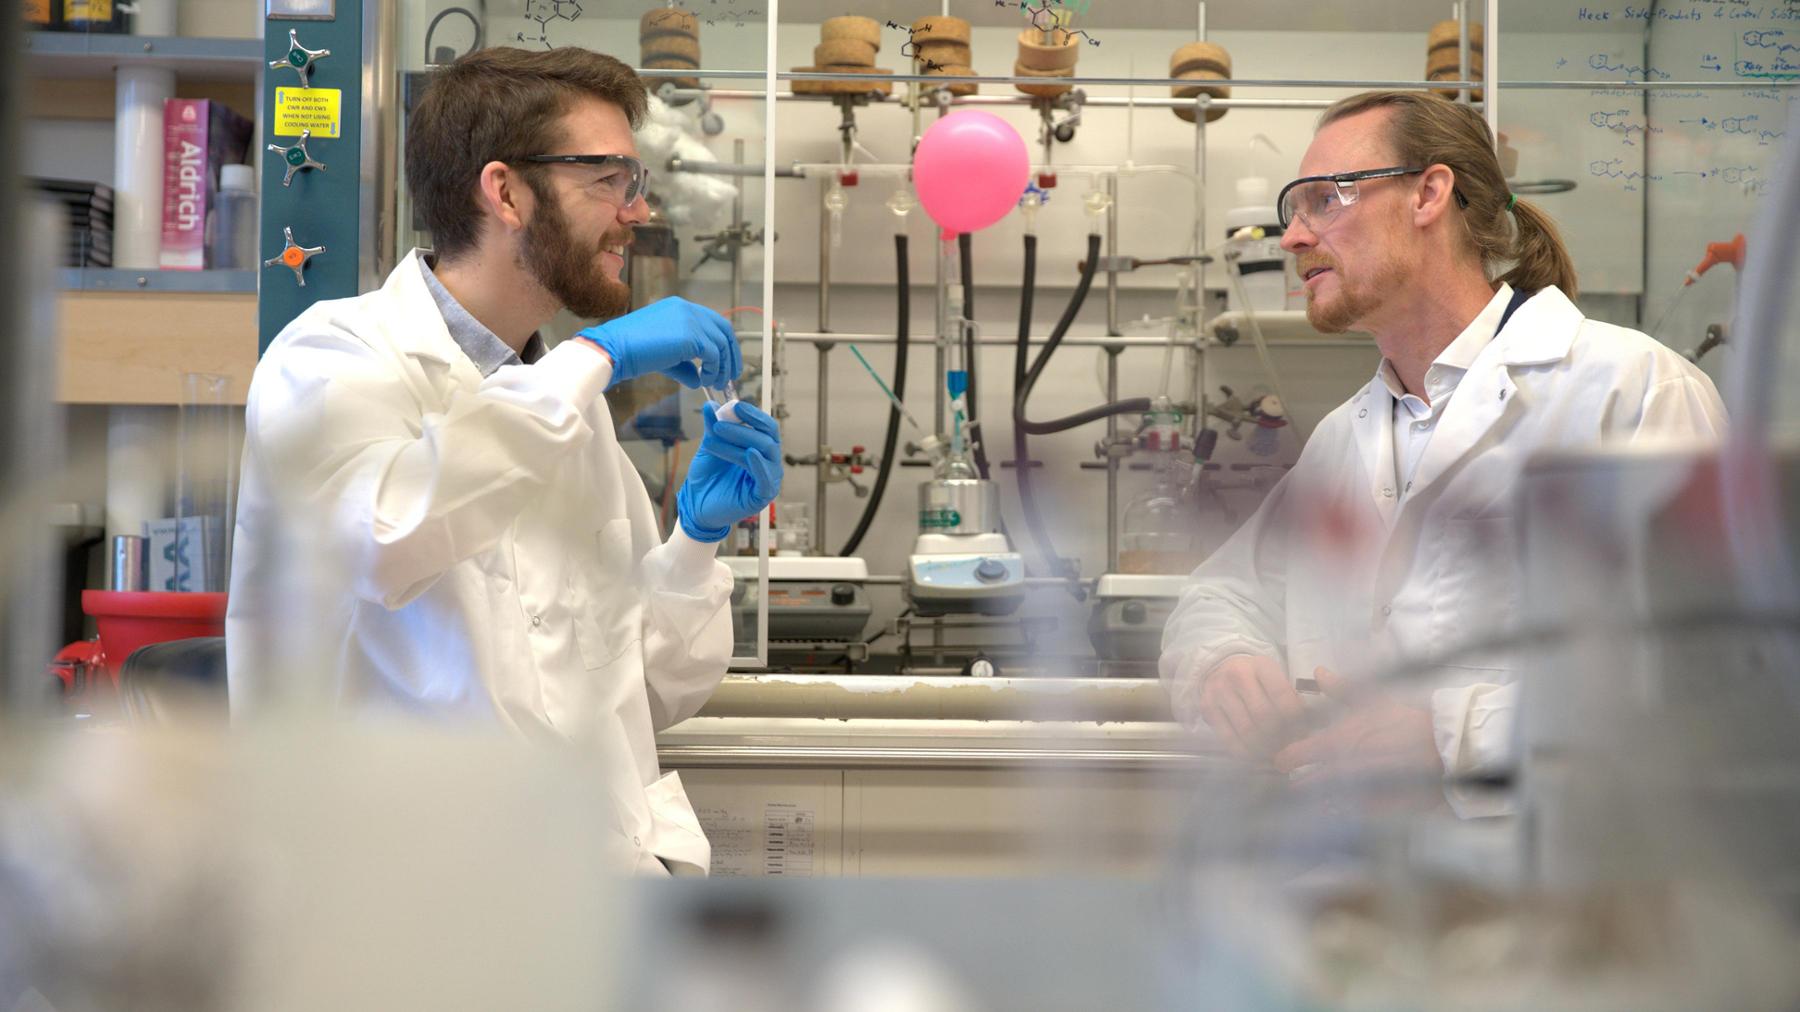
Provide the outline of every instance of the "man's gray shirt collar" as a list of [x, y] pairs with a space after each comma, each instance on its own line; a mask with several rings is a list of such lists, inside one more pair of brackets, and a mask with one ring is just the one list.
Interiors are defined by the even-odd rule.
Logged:
[[420, 257], [420, 263], [425, 282], [452, 338], [478, 369], [484, 379], [503, 366], [534, 363], [545, 354], [545, 345], [540, 335], [535, 333], [526, 342], [523, 356], [515, 352], [461, 305], [434, 274], [435, 255], [427, 254]]

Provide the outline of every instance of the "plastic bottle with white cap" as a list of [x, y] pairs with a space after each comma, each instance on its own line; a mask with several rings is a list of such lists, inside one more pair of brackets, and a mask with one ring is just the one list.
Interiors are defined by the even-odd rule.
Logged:
[[[1287, 309], [1291, 257], [1280, 247], [1282, 232], [1277, 211], [1271, 201], [1270, 184], [1266, 177], [1249, 176], [1236, 179], [1237, 204], [1224, 215], [1225, 238], [1239, 253], [1234, 268], [1241, 273], [1243, 290], [1253, 309], [1259, 312]], [[1227, 289], [1227, 310], [1245, 309], [1234, 285]], [[1259, 230], [1260, 236], [1250, 231], [1239, 237], [1242, 230]]]
[[258, 223], [254, 168], [250, 165], [228, 164], [220, 167], [220, 186], [212, 213], [212, 230], [208, 264], [213, 269], [251, 269], [257, 267]]

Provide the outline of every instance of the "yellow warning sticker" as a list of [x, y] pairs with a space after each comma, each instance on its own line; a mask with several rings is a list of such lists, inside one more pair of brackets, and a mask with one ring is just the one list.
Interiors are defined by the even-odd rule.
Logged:
[[275, 102], [273, 135], [280, 137], [297, 137], [305, 130], [310, 130], [313, 138], [332, 139], [341, 137], [341, 89], [280, 86], [275, 89]]

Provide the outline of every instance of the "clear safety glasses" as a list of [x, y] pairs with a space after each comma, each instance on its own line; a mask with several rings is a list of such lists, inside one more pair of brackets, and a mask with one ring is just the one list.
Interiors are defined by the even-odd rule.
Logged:
[[616, 154], [592, 155], [567, 154], [563, 155], [529, 155], [514, 161], [543, 164], [566, 164], [595, 167], [598, 174], [592, 185], [596, 187], [601, 198], [622, 208], [631, 206], [648, 192], [650, 171], [638, 158]]
[[1314, 231], [1322, 229], [1345, 208], [1358, 200], [1357, 182], [1364, 180], [1409, 175], [1425, 171], [1425, 167], [1390, 167], [1327, 175], [1303, 177], [1290, 182], [1281, 190], [1277, 200], [1277, 207], [1280, 224], [1285, 230], [1298, 220]]

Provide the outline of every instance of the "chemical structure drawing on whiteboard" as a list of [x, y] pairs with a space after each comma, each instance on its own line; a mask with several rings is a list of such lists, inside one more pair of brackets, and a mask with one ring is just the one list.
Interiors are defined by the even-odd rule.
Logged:
[[573, 22], [581, 16], [582, 10], [579, 0], [526, 0], [524, 18], [533, 26], [516, 34], [515, 39], [521, 43], [537, 43], [547, 49], [554, 48], [550, 38], [550, 25], [558, 21]]
[[[573, 22], [582, 16], [583, 9], [579, 0], [525, 0], [524, 19], [530, 24], [515, 35], [516, 41], [523, 44], [538, 44], [549, 50], [558, 44], [552, 41], [551, 26], [557, 22]], [[766, 13], [760, 8], [739, 5], [737, 0], [709, 0], [703, 10], [691, 10], [674, 7], [666, 8], [670, 18], [692, 18], [705, 25], [715, 27], [723, 25], [740, 28]], [[658, 19], [653, 15], [645, 27], [654, 27]]]
[[1069, 28], [1068, 23], [1074, 14], [1085, 14], [1091, 5], [1091, 0], [993, 0], [996, 7], [1017, 8], [1037, 31], [1047, 32], [1061, 27], [1070, 37], [1081, 39], [1090, 45], [1098, 46], [1101, 41], [1084, 30]]
[[[740, 28], [766, 12], [752, 7], [739, 8], [734, 0], [709, 0], [705, 10], [685, 10], [670, 8], [670, 16], [691, 15], [704, 24], [710, 27], [726, 25], [736, 28]], [[653, 27], [658, 19], [651, 17], [648, 27]]]

